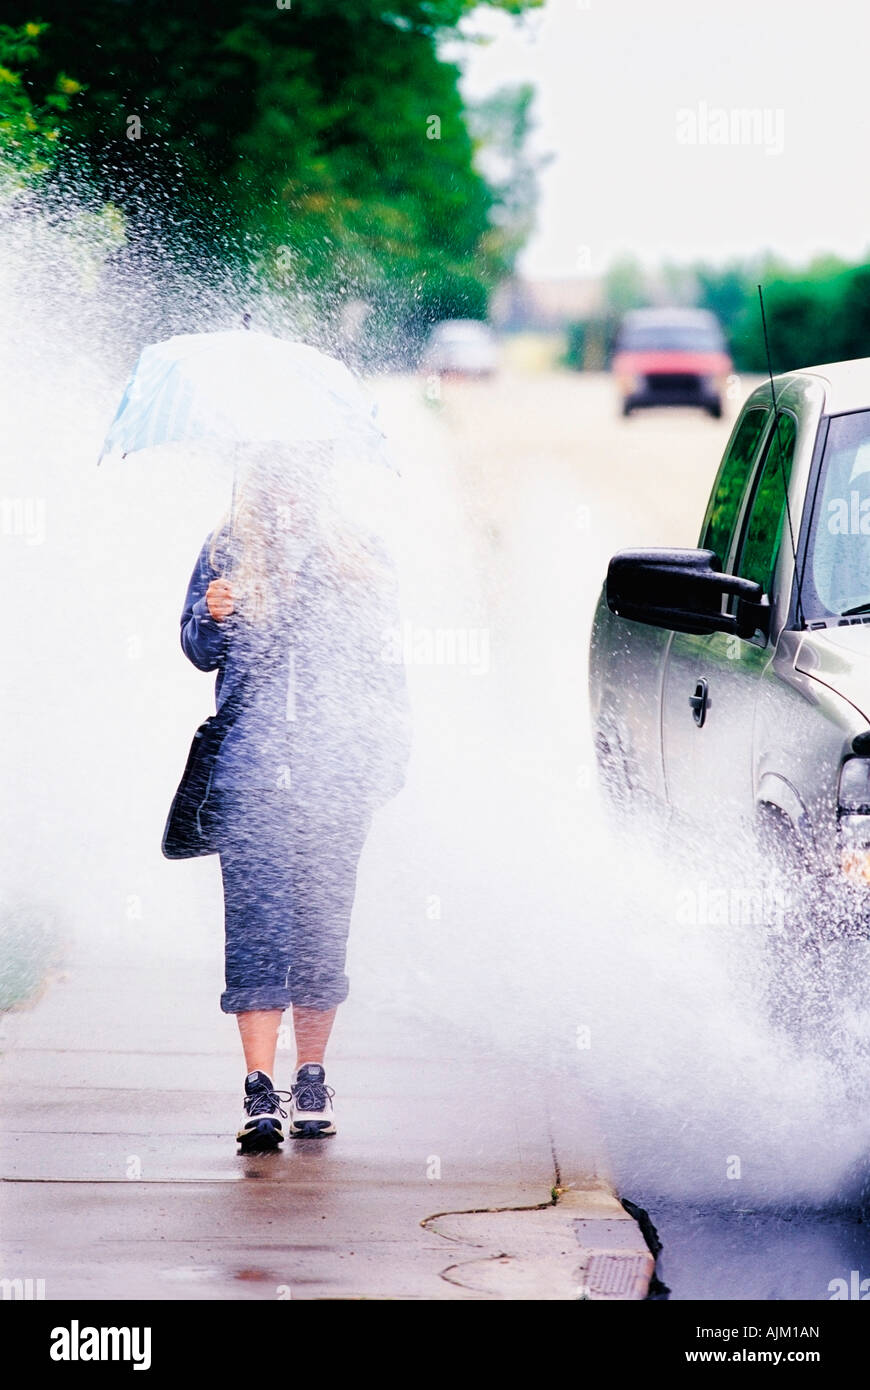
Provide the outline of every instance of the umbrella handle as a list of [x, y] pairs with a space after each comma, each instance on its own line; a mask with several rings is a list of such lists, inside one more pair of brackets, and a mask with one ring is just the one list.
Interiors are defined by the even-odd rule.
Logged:
[[233, 545], [236, 509], [237, 487], [237, 468], [234, 463], [233, 471], [232, 488], [229, 521], [228, 541], [226, 574], [229, 576], [232, 569], [233, 553]]

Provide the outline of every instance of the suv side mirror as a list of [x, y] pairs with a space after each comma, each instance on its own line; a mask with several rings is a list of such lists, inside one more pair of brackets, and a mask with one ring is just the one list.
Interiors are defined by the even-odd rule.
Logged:
[[[719, 631], [750, 638], [759, 628], [765, 632], [770, 610], [760, 584], [718, 571], [718, 556], [710, 550], [623, 550], [611, 559], [608, 569], [605, 592], [608, 607], [612, 613], [628, 620], [684, 633], [706, 635]], [[739, 599], [737, 616], [722, 612], [722, 595], [736, 595]]]

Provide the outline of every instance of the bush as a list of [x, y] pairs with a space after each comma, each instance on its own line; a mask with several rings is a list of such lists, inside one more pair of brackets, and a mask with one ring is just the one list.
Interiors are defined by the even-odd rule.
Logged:
[[24, 904], [16, 906], [6, 903], [0, 906], [0, 1011], [8, 1009], [29, 999], [40, 989], [51, 966], [60, 959], [62, 945], [62, 935], [56, 918], [49, 908], [35, 904]]
[[618, 315], [608, 314], [573, 323], [569, 326], [567, 347], [563, 359], [563, 365], [576, 370], [602, 371], [608, 367], [618, 326]]

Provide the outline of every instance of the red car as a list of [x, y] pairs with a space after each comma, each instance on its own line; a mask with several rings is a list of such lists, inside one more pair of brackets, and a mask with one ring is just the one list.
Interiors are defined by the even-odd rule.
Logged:
[[711, 312], [694, 309], [639, 309], [626, 314], [620, 326], [611, 368], [620, 394], [622, 414], [627, 417], [637, 406], [697, 405], [716, 418], [720, 417], [726, 379], [733, 369], [720, 324]]

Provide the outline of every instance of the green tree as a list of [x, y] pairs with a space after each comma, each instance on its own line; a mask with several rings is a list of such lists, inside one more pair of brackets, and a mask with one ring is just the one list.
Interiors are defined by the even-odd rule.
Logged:
[[[371, 0], [292, 0], [287, 9], [258, 0], [151, 0], [146, 5], [121, 5], [114, 0], [69, 5], [71, 0], [42, 0], [42, 14], [50, 26], [33, 74], [37, 94], [59, 63], [68, 64], [88, 87], [88, 101], [72, 113], [71, 132], [98, 194], [125, 209], [131, 234], [153, 235], [155, 227], [179, 229], [187, 244], [252, 262], [292, 294], [329, 287], [324, 300], [363, 298], [371, 307], [370, 326], [386, 340], [397, 324], [413, 339], [434, 317], [485, 313], [489, 288], [509, 270], [524, 230], [517, 208], [529, 192], [487, 181], [459, 90], [459, 69], [441, 58], [438, 44], [475, 6], [474, 0], [400, 0], [388, 7]], [[527, 119], [529, 97], [522, 96], [512, 106], [514, 144]], [[514, 15], [541, 0], [484, 0]]]
[[61, 121], [70, 112], [72, 99], [82, 91], [81, 83], [62, 72], [56, 74], [38, 102], [32, 98], [25, 79], [25, 69], [39, 57], [39, 41], [48, 26], [33, 20], [16, 27], [0, 24], [0, 190], [5, 198], [32, 184], [48, 171], [55, 157], [62, 130]]
[[686, 302], [692, 285], [697, 306], [710, 309], [724, 326], [737, 370], [764, 373], [768, 369], [757, 287], [762, 284], [769, 334], [771, 361], [775, 373], [816, 363], [870, 356], [870, 264], [850, 265], [837, 256], [825, 253], [803, 267], [793, 267], [769, 252], [716, 267], [703, 261], [690, 266], [666, 265], [648, 280], [636, 262], [629, 258], [612, 265], [604, 281], [605, 314], [572, 327], [565, 362], [572, 367], [598, 367], [602, 360], [595, 346], [603, 331], [609, 336], [623, 311], [649, 303], [648, 289], [656, 283], [669, 289], [671, 302]]
[[604, 297], [606, 306], [612, 315], [618, 316], [631, 309], [643, 307], [649, 303], [649, 287], [648, 278], [641, 264], [633, 256], [622, 256], [611, 263], [604, 275]]

